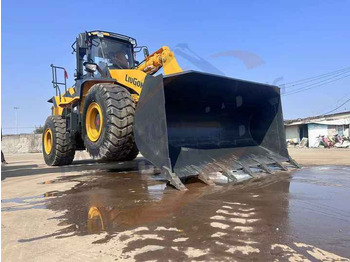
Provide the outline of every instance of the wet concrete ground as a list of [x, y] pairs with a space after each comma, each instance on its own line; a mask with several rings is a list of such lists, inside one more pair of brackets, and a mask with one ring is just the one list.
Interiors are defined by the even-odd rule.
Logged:
[[[236, 260], [261, 261], [350, 261], [350, 230], [350, 166], [316, 166], [303, 168], [292, 173], [281, 172], [262, 179], [236, 185], [220, 183], [215, 186], [208, 186], [194, 178], [186, 184], [190, 191], [181, 192], [167, 186], [162, 177], [151, 172], [142, 172], [138, 170], [122, 172], [118, 169], [109, 169], [104, 171], [62, 175], [49, 179], [44, 176], [35, 182], [39, 187], [64, 188], [63, 190], [49, 190], [45, 193], [24, 197], [2, 198], [2, 225], [4, 234], [11, 234], [9, 217], [27, 216], [30, 221], [30, 214], [36, 214], [36, 221], [29, 222], [30, 225], [45, 224], [50, 221], [50, 227], [27, 234], [17, 234], [15, 241], [16, 248], [10, 248], [2, 236], [2, 258], [13, 258], [24, 249], [43, 244], [56, 245], [56, 253], [72, 252], [62, 241], [75, 246], [81, 244], [81, 250], [100, 250], [82, 260], [190, 261], [232, 261]], [[53, 257], [40, 255], [40, 258], [56, 261]], [[51, 215], [46, 218], [44, 212], [49, 211]], [[84, 257], [74, 254], [79, 261]], [[69, 257], [61, 260], [71, 260], [73, 256]], [[43, 211], [43, 218], [37, 216]], [[74, 185], [66, 188], [63, 185]]]

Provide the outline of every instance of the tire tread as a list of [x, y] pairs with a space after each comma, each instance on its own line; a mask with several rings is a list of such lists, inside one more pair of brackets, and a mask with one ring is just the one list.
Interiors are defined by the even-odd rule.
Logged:
[[53, 146], [53, 150], [54, 156], [53, 160], [49, 160], [44, 150], [44, 144], [43, 146], [43, 150], [45, 162], [49, 165], [53, 166], [57, 166], [68, 165], [72, 163], [75, 155], [75, 149], [74, 145], [71, 141], [66, 138], [66, 121], [60, 116], [49, 116], [45, 122], [52, 121], [54, 130], [52, 130], [56, 142]]
[[89, 91], [88, 95], [94, 93], [97, 95], [102, 97], [106, 104], [106, 123], [105, 127], [107, 132], [102, 143], [99, 148], [90, 148], [86, 140], [88, 139], [85, 133], [85, 145], [90, 155], [95, 158], [98, 158], [104, 161], [118, 161], [127, 157], [133, 148], [134, 143], [133, 130], [133, 122], [135, 110], [135, 105], [127, 89], [118, 85], [106, 83], [101, 83], [93, 86]]

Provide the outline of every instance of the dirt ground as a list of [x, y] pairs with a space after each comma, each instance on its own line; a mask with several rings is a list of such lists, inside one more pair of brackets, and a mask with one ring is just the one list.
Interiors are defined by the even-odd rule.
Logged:
[[288, 148], [288, 150], [292, 158], [293, 158], [299, 163], [303, 165], [350, 165], [350, 149], [341, 149], [333, 148], [329, 149], [319, 148]]
[[41, 154], [13, 155], [6, 156], [9, 165], [2, 166], [1, 258], [5, 261], [244, 261], [350, 261], [350, 207], [348, 203], [350, 196], [350, 150], [324, 149], [292, 149], [290, 153], [304, 168], [287, 172], [281, 171], [265, 178], [237, 184], [218, 182], [213, 186], [209, 186], [195, 179], [187, 182], [188, 191], [181, 192], [167, 186], [166, 182], [142, 156], [131, 162], [101, 164], [88, 159], [85, 153], [78, 154], [73, 165], [66, 167], [47, 167], [43, 162]]

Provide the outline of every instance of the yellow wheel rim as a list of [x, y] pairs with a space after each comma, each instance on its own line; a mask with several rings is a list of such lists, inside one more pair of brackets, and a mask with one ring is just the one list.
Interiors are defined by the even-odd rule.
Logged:
[[48, 156], [51, 153], [53, 145], [53, 137], [52, 132], [50, 128], [47, 128], [44, 133], [44, 146], [45, 152]]
[[86, 129], [87, 135], [90, 141], [94, 142], [98, 140], [101, 134], [103, 123], [103, 118], [102, 111], [100, 107], [97, 103], [93, 102], [89, 106], [87, 110], [86, 117]]

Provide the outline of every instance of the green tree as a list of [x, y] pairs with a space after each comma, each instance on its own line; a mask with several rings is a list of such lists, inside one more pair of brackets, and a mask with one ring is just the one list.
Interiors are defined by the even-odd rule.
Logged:
[[38, 128], [37, 126], [33, 132], [35, 133], [33, 134], [42, 134], [44, 130], [44, 129], [45, 128], [40, 125]]

